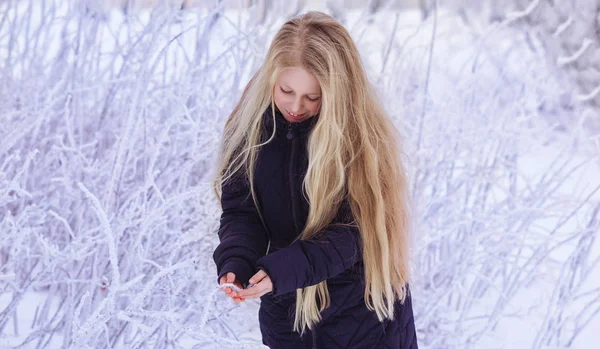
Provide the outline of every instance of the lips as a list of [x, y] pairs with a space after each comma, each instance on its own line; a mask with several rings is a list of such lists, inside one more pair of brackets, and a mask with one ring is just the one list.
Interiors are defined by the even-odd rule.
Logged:
[[305, 114], [306, 113], [295, 115], [293, 114], [288, 111], [289, 112], [287, 112], [290, 117], [298, 119], [303, 117]]

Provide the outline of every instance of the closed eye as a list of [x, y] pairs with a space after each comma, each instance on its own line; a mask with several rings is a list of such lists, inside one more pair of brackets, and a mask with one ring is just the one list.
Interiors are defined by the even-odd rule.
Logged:
[[[290, 94], [294, 92], [292, 91], [287, 91], [280, 87], [280, 89], [283, 93], [288, 94]], [[308, 97], [306, 97], [308, 100], [313, 102], [317, 101], [320, 97], [314, 98], [315, 99]]]

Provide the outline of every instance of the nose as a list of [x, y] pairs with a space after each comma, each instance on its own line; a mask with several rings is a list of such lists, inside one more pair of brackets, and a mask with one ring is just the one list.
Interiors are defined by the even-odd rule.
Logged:
[[301, 98], [299, 99], [294, 100], [293, 105], [292, 103], [292, 108], [291, 112], [295, 114], [300, 114], [302, 109], [302, 102]]

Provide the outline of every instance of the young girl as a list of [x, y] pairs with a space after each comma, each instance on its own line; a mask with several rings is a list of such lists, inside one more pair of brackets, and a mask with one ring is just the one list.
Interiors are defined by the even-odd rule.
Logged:
[[409, 286], [409, 222], [408, 183], [400, 158], [400, 147], [393, 124], [381, 105], [367, 79], [354, 43], [345, 28], [333, 18], [320, 12], [310, 12], [286, 22], [273, 39], [264, 63], [249, 82], [225, 126], [220, 155], [221, 163], [214, 187], [223, 209], [218, 233], [220, 242], [213, 255], [217, 267], [219, 284], [229, 283], [223, 290], [237, 302], [260, 297], [259, 323], [264, 344], [272, 348], [389, 348], [416, 349], [417, 343]]

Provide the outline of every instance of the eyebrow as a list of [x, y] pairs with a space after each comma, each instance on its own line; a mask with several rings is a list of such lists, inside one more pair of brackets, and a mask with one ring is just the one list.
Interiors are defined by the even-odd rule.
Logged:
[[[320, 92], [316, 92], [314, 93], [307, 93], [306, 95], [312, 96], [316, 95], [320, 95]], [[287, 85], [285, 84], [280, 84], [281, 86], [291, 90], [293, 91], [293, 89]]]

